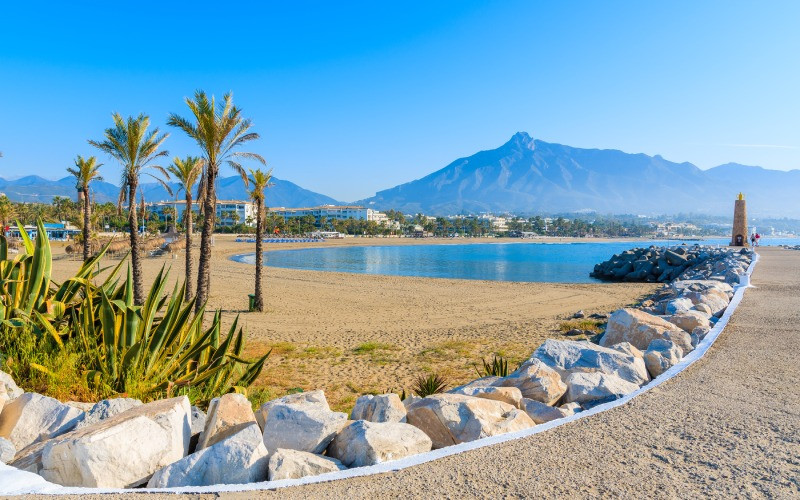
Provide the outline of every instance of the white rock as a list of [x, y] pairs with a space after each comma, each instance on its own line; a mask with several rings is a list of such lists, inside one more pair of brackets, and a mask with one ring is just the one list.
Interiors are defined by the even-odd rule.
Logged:
[[574, 402], [582, 404], [604, 402], [613, 400], [630, 393], [638, 389], [639, 385], [623, 380], [615, 375], [597, 372], [593, 373], [583, 373], [577, 372], [569, 375], [566, 381], [568, 389], [564, 399], [568, 402]]
[[7, 393], [9, 400], [13, 400], [17, 398], [22, 395], [24, 391], [20, 388], [18, 386], [10, 375], [6, 372], [0, 371], [0, 386], [4, 386], [5, 392]]
[[255, 412], [256, 419], [263, 430], [269, 412], [272, 407], [279, 404], [308, 404], [317, 405], [326, 410], [331, 411], [323, 390], [316, 390], [305, 392], [291, 394], [272, 400], [262, 404], [258, 411]]
[[2, 411], [5, 405], [10, 399], [9, 395], [7, 393], [4, 385], [0, 384], [0, 413], [2, 413]]
[[199, 437], [196, 451], [210, 446], [248, 427], [250, 423], [255, 423], [256, 419], [249, 400], [243, 394], [229, 393], [210, 401], [203, 431]]
[[703, 328], [710, 329], [709, 316], [699, 311], [687, 311], [682, 313], [666, 317], [665, 319], [669, 322], [677, 326], [691, 335], [695, 328]]
[[711, 328], [695, 328], [697, 329], [693, 330], [692, 335], [696, 335], [700, 340], [704, 339], [709, 332]]
[[693, 306], [691, 310], [699, 312], [703, 314], [707, 317], [711, 317], [712, 315], [712, 311], [710, 307], [706, 304], [704, 303], [700, 303], [693, 305]]
[[267, 449], [291, 449], [318, 454], [322, 453], [335, 436], [347, 423], [347, 415], [343, 413], [333, 412], [315, 404], [275, 404], [269, 411], [265, 424], [263, 438]]
[[33, 443], [46, 440], [74, 429], [77, 424], [84, 414], [82, 411], [64, 404], [55, 399], [35, 393], [24, 393], [4, 406], [3, 411], [0, 415], [0, 437], [8, 438], [14, 445], [16, 449], [20, 450]]
[[573, 414], [573, 412], [557, 407], [550, 406], [541, 402], [525, 398], [522, 399], [522, 408], [526, 413], [536, 424], [540, 424], [565, 417], [566, 416]]
[[664, 339], [654, 339], [645, 353], [645, 362], [648, 370], [652, 377], [656, 377], [681, 361], [683, 354], [681, 348], [672, 342]]
[[690, 300], [686, 298], [680, 297], [667, 302], [664, 309], [666, 314], [671, 315], [677, 314], [688, 311], [692, 308], [694, 304]]
[[640, 385], [650, 380], [643, 360], [635, 356], [588, 342], [562, 341], [548, 339], [533, 353], [532, 357], [540, 360], [560, 374], [563, 380], [570, 374], [577, 372], [598, 372], [615, 375], [629, 382]]
[[615, 344], [610, 348], [618, 351], [643, 360], [643, 352], [628, 342], [623, 342], [621, 343]]
[[535, 423], [525, 412], [503, 402], [454, 394], [435, 394], [421, 399], [408, 406], [408, 423], [419, 428], [431, 438], [434, 449], [491, 436], [533, 427]]
[[391, 394], [373, 395], [365, 395], [358, 398], [351, 413], [350, 420], [364, 420], [374, 422], [405, 422], [407, 412], [405, 407], [397, 394], [389, 393]]
[[263, 443], [260, 428], [254, 420], [243, 429], [212, 445], [183, 458], [157, 471], [148, 482], [148, 488], [159, 488], [189, 486], [204, 486], [220, 484], [240, 484], [263, 481], [267, 479], [268, 453]]
[[309, 453], [295, 450], [283, 449], [279, 449], [270, 455], [268, 467], [268, 479], [272, 481], [286, 479], [295, 479], [309, 476], [313, 476], [347, 469], [340, 461], [334, 458]]
[[206, 414], [199, 408], [195, 406], [191, 406], [191, 432], [193, 436], [200, 434], [204, 430], [206, 419]]
[[155, 471], [180, 459], [187, 454], [190, 436], [190, 401], [184, 396], [145, 404], [116, 415], [91, 426], [76, 430], [43, 443], [39, 443], [19, 452], [15, 460], [10, 465], [26, 471], [37, 472], [48, 481], [66, 486], [105, 487], [114, 488], [133, 487], [145, 484]]
[[503, 387], [515, 387], [519, 389], [522, 397], [539, 401], [552, 406], [559, 400], [566, 390], [566, 386], [563, 382], [559, 373], [538, 359], [532, 358], [527, 361], [515, 371], [495, 383], [495, 385]]
[[101, 401], [95, 404], [86, 414], [84, 419], [77, 424], [76, 428], [78, 429], [95, 424], [110, 417], [143, 404], [140, 400], [131, 398], [116, 398]]
[[623, 342], [629, 342], [638, 349], [645, 350], [651, 341], [656, 338], [666, 338], [680, 345], [687, 350], [691, 350], [691, 340], [688, 333], [671, 323], [659, 317], [635, 309], [625, 308], [614, 312], [609, 319], [606, 331], [600, 341], [600, 345], [608, 347]]
[[423, 431], [412, 425], [396, 422], [390, 422], [380, 423], [361, 420], [352, 423], [339, 432], [329, 446], [327, 452], [329, 456], [336, 458], [347, 467], [361, 467], [398, 459], [425, 452], [430, 451], [432, 447], [432, 441]]
[[720, 317], [729, 304], [729, 299], [728, 295], [720, 290], [712, 288], [707, 290], [704, 292], [688, 292], [685, 296], [695, 304], [706, 304], [710, 309], [713, 316]]
[[85, 413], [89, 412], [96, 403], [90, 402], [68, 401], [67, 400], [64, 404], [75, 408], [80, 410]]
[[450, 393], [482, 398], [505, 402], [517, 408], [521, 408], [522, 396], [521, 390], [516, 387], [508, 387], [502, 386], [500, 387], [472, 387], [448, 391]]
[[0, 463], [5, 464], [13, 460], [16, 453], [16, 449], [12, 442], [5, 438], [0, 438]]
[[569, 412], [570, 415], [582, 411], [582, 408], [580, 404], [575, 402], [571, 402], [573, 403], [566, 403], [560, 406], [559, 408], [567, 412]]
[[447, 391], [449, 393], [457, 393], [464, 389], [480, 388], [491, 387], [498, 381], [503, 377], [495, 376], [486, 376], [481, 378], [474, 380], [468, 383], [454, 388]]

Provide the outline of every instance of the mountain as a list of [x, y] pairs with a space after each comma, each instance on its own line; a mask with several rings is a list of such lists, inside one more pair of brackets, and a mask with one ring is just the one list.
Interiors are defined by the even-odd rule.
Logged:
[[531, 139], [527, 133], [519, 132], [499, 148], [481, 152], [458, 160], [423, 178], [379, 192], [373, 197], [357, 202], [379, 209], [393, 208], [409, 213], [421, 212], [440, 215], [484, 212], [543, 213], [585, 212], [651, 214], [696, 213], [719, 215], [731, 213], [734, 199], [740, 190], [747, 194], [749, 213], [763, 216], [800, 217], [800, 206], [795, 193], [800, 192], [800, 171], [778, 171], [732, 164], [723, 165], [704, 171], [692, 164], [671, 162], [658, 155], [631, 154], [616, 150], [583, 149]]
[[[5, 193], [11, 200], [18, 201], [50, 203], [54, 196], [63, 196], [76, 199], [75, 179], [71, 176], [56, 180], [50, 180], [34, 175], [12, 180], [0, 179], [0, 193]], [[341, 204], [336, 199], [304, 189], [294, 183], [273, 177], [272, 181], [274, 185], [267, 191], [267, 202], [269, 206], [300, 207], [330, 204]], [[222, 177], [218, 181], [217, 197], [222, 200], [239, 199], [247, 199], [247, 193], [239, 176]], [[119, 192], [119, 186], [102, 181], [91, 183], [91, 189], [97, 202], [116, 202]], [[162, 186], [154, 181], [140, 184], [140, 189], [148, 202], [173, 200], [175, 196], [170, 196]], [[176, 193], [178, 184], [171, 183], [170, 186]], [[181, 192], [179, 199], [183, 196]]]

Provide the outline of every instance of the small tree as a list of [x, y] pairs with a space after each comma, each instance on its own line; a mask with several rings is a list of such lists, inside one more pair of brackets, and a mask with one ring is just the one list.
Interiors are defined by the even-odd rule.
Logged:
[[76, 168], [67, 168], [67, 171], [75, 177], [77, 181], [76, 187], [78, 191], [78, 202], [82, 203], [83, 221], [82, 235], [83, 243], [83, 258], [84, 262], [88, 261], [90, 257], [90, 230], [91, 200], [89, 194], [89, 183], [93, 181], [99, 181], [103, 180], [99, 173], [99, 168], [103, 165], [96, 163], [96, 157], [92, 156], [86, 159], [78, 155], [75, 161]]
[[252, 170], [251, 168], [249, 182], [252, 186], [250, 193], [250, 197], [256, 204], [256, 249], [255, 264], [256, 268], [255, 275], [255, 293], [254, 310], [262, 312], [264, 308], [262, 281], [262, 269], [263, 265], [262, 244], [263, 232], [265, 220], [265, 189], [272, 186], [271, 182], [272, 170], [266, 172], [260, 169]]

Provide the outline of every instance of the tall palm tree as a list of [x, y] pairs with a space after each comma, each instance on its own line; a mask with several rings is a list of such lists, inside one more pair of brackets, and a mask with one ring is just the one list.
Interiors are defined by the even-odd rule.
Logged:
[[254, 170], [250, 168], [250, 176], [248, 182], [253, 187], [249, 192], [250, 197], [256, 204], [256, 247], [255, 264], [256, 268], [255, 275], [255, 292], [254, 310], [262, 312], [264, 308], [262, 281], [262, 267], [263, 263], [262, 246], [263, 231], [265, 220], [265, 189], [272, 186], [271, 180], [272, 176], [272, 170], [266, 171], [259, 169]]
[[83, 202], [83, 226], [82, 230], [83, 246], [83, 259], [86, 263], [90, 258], [90, 215], [91, 209], [89, 191], [89, 183], [93, 181], [99, 181], [103, 180], [99, 172], [99, 168], [103, 165], [97, 163], [96, 157], [92, 156], [85, 159], [79, 154], [75, 161], [76, 168], [67, 168], [67, 171], [75, 177], [77, 181], [78, 197], [79, 203]]
[[169, 176], [164, 168], [152, 163], [155, 159], [168, 155], [167, 150], [157, 151], [169, 134], [159, 134], [158, 128], [148, 131], [150, 123], [148, 116], [141, 114], [137, 117], [128, 117], [126, 121], [119, 113], [113, 113], [114, 126], [105, 130], [105, 138], [101, 141], [89, 140], [89, 144], [99, 149], [118, 161], [122, 167], [121, 187], [118, 202], [118, 211], [127, 200], [128, 206], [128, 218], [130, 238], [131, 258], [134, 286], [134, 300], [137, 305], [143, 304], [145, 297], [142, 281], [141, 251], [139, 242], [136, 197], [141, 174], [149, 175], [161, 183], [171, 193], [171, 189], [162, 180], [143, 170], [154, 169], [161, 173], [168, 180]]
[[[186, 206], [183, 216], [185, 231], [186, 231], [185, 240], [186, 244], [185, 253], [185, 293], [184, 297], [186, 302], [190, 301], [193, 294], [191, 273], [192, 275], [192, 246], [193, 216], [192, 207], [193, 203], [192, 192], [192, 188], [198, 180], [202, 170], [203, 160], [197, 157], [188, 156], [183, 159], [175, 157], [172, 164], [167, 169], [170, 174], [179, 182], [179, 190], [184, 190]], [[202, 194], [198, 189], [198, 201], [202, 200]]]
[[188, 136], [196, 141], [202, 152], [204, 163], [203, 173], [200, 181], [205, 193], [202, 210], [203, 222], [198, 270], [196, 311], [207, 301], [210, 285], [210, 269], [211, 241], [215, 225], [216, 211], [216, 182], [221, 164], [228, 164], [246, 179], [246, 173], [237, 160], [241, 158], [254, 159], [265, 165], [265, 160], [258, 154], [235, 150], [246, 143], [259, 138], [258, 134], [250, 131], [253, 122], [241, 116], [241, 110], [233, 105], [232, 94], [228, 93], [223, 96], [222, 102], [217, 103], [214, 97], [209, 98], [204, 91], [197, 90], [193, 100], [188, 98], [184, 99], [192, 114], [193, 121], [171, 113], [167, 123], [184, 131]]

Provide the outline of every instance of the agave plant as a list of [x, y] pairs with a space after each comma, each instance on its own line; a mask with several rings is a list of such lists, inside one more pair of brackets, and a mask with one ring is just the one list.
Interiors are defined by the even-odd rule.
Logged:
[[491, 363], [487, 362], [485, 359], [481, 359], [483, 366], [483, 373], [479, 370], [477, 366], [473, 365], [479, 377], [493, 376], [504, 377], [508, 376], [509, 372], [508, 365], [508, 360], [502, 357], [499, 357], [495, 355]]
[[120, 262], [99, 285], [93, 282], [102, 270], [94, 268], [108, 247], [82, 266], [76, 275], [60, 285], [50, 285], [51, 251], [41, 221], [35, 243], [21, 230], [27, 253], [8, 261], [5, 240], [0, 240], [0, 315], [3, 331], [2, 342], [13, 342], [15, 331], [31, 327], [38, 336], [51, 339], [39, 348], [63, 349], [66, 341], [80, 345], [87, 382], [103, 392], [132, 393], [149, 398], [192, 390], [201, 401], [232, 390], [242, 391], [258, 377], [269, 354], [253, 361], [242, 358], [244, 335], [237, 318], [223, 337], [221, 315], [217, 311], [209, 328], [203, 329], [204, 305], [194, 314], [194, 300], [184, 304], [184, 287], [177, 284], [171, 295], [163, 294], [170, 273], [162, 267], [142, 305], [135, 305], [134, 287], [130, 266], [125, 280], [119, 280]]
[[444, 392], [448, 385], [445, 379], [436, 373], [432, 374], [420, 376], [415, 382], [412, 389], [418, 397], [423, 397]]

